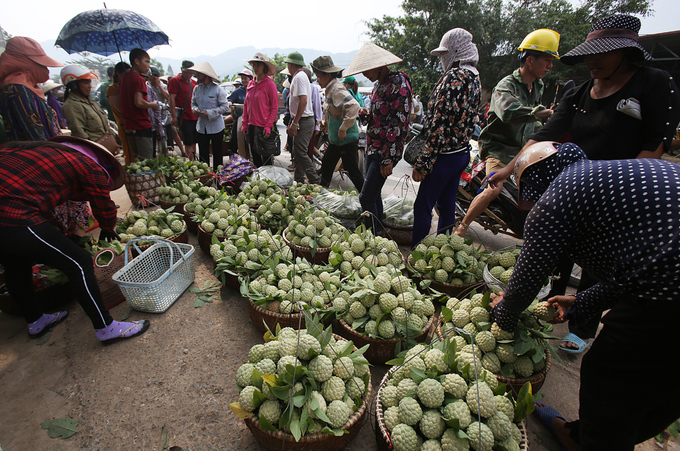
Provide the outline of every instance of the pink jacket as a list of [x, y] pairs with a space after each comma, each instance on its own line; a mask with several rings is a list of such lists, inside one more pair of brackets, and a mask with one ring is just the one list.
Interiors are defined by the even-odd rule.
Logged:
[[257, 83], [255, 79], [251, 80], [247, 87], [247, 94], [244, 102], [243, 113], [242, 128], [244, 132], [247, 130], [248, 125], [263, 127], [265, 133], [271, 133], [271, 127], [276, 123], [278, 112], [278, 92], [274, 82], [270, 77], [266, 77], [261, 82]]

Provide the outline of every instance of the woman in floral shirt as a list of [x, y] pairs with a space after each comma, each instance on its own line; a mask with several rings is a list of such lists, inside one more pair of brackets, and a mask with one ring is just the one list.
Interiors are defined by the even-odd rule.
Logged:
[[435, 87], [429, 102], [429, 107], [422, 133], [426, 136], [427, 144], [414, 165], [412, 176], [414, 181], [421, 182], [414, 206], [414, 219], [413, 242], [414, 246], [430, 233], [433, 207], [437, 204], [439, 208], [438, 232], [451, 231], [456, 222], [455, 206], [460, 176], [469, 162], [470, 140], [476, 124], [479, 120], [479, 110], [481, 99], [481, 85], [476, 67], [478, 56], [476, 45], [472, 41], [472, 35], [464, 29], [456, 28], [447, 32], [443, 37], [438, 48], [430, 53], [441, 57], [441, 63], [445, 73]]
[[408, 132], [412, 98], [412, 92], [408, 75], [400, 71], [390, 71], [388, 66], [402, 61], [400, 58], [372, 43], [365, 43], [355, 57], [347, 70], [347, 75], [361, 73], [375, 84], [371, 99], [370, 111], [364, 107], [359, 114], [369, 114], [368, 119], [365, 179], [359, 198], [363, 210], [370, 213], [364, 224], [376, 233], [382, 232], [383, 205], [381, 191], [387, 177], [392, 174], [393, 166], [397, 164], [402, 156], [405, 138]]

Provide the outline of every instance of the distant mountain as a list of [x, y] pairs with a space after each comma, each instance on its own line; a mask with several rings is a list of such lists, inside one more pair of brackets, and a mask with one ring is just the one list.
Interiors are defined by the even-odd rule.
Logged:
[[[332, 53], [321, 50], [308, 49], [274, 48], [257, 49], [251, 46], [231, 49], [214, 56], [206, 55], [188, 56], [181, 59], [177, 59], [161, 57], [155, 57], [163, 66], [164, 71], [170, 64], [175, 74], [180, 70], [182, 60], [187, 59], [197, 64], [203, 62], [209, 62], [220, 77], [231, 76], [249, 65], [245, 61], [253, 56], [255, 52], [261, 51], [271, 57], [277, 54], [286, 55], [293, 51], [299, 51], [303, 56], [308, 64], [319, 56], [330, 54], [335, 64], [342, 67], [347, 67], [359, 50], [346, 53]], [[79, 54], [70, 55], [62, 49], [54, 46], [54, 41], [45, 41], [41, 44], [49, 56], [59, 61], [66, 62], [78, 58]], [[113, 65], [121, 60], [118, 54], [107, 57]]]

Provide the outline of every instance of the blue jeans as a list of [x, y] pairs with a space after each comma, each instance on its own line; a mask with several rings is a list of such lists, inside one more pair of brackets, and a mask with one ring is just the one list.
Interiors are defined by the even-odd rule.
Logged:
[[379, 155], [376, 154], [366, 155], [365, 174], [365, 179], [360, 193], [359, 198], [363, 211], [371, 213], [368, 217], [364, 218], [364, 224], [367, 228], [371, 228], [374, 234], [378, 233], [383, 230], [382, 222], [383, 218], [383, 203], [381, 193], [383, 187], [386, 180], [381, 174], [381, 160]]
[[426, 176], [420, 185], [414, 207], [414, 213], [413, 246], [415, 246], [430, 233], [432, 218], [432, 210], [437, 203], [439, 211], [438, 233], [450, 232], [455, 224], [456, 220], [456, 213], [455, 206], [460, 178], [463, 171], [469, 163], [470, 156], [468, 152], [449, 155], [439, 155], [433, 166], [432, 172]]

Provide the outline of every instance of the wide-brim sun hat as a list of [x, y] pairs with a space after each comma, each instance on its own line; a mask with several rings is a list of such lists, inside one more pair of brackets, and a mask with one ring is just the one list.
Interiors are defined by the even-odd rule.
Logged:
[[314, 71], [325, 73], [335, 73], [340, 72], [344, 70], [344, 68], [336, 66], [330, 56], [320, 56], [313, 61], [310, 65]]
[[100, 167], [102, 167], [109, 176], [109, 190], [113, 191], [123, 186], [125, 179], [125, 170], [121, 164], [114, 155], [101, 145], [89, 140], [72, 136], [60, 135], [48, 139], [50, 141], [63, 144], [94, 160]]
[[346, 71], [345, 75], [349, 76], [364, 72], [373, 69], [391, 65], [402, 62], [403, 60], [390, 52], [370, 42], [366, 42], [362, 46], [350, 64]]
[[256, 52], [252, 58], [246, 61], [252, 65], [255, 62], [260, 62], [266, 64], [269, 68], [268, 75], [273, 75], [278, 71], [278, 67], [274, 63], [270, 61], [269, 57], [265, 54], [260, 52]]
[[606, 53], [615, 50], [628, 48], [633, 49], [633, 53], [637, 58], [633, 57], [631, 62], [652, 59], [651, 55], [638, 43], [639, 33], [641, 25], [640, 19], [636, 17], [628, 15], [612, 15], [596, 21], [592, 26], [585, 42], [576, 47], [562, 56], [561, 61], [568, 65], [574, 65], [583, 61], [584, 56]]
[[193, 66], [187, 69], [188, 70], [196, 73], [200, 73], [209, 77], [217, 82], [221, 81], [210, 64], [209, 62], [204, 62]]
[[45, 94], [50, 91], [57, 88], [64, 86], [64, 85], [60, 83], [56, 83], [56, 82], [50, 79], [43, 83], [41, 87], [43, 93]]
[[281, 71], [280, 73], [284, 75], [291, 75], [291, 74], [287, 67], [284, 67]]

